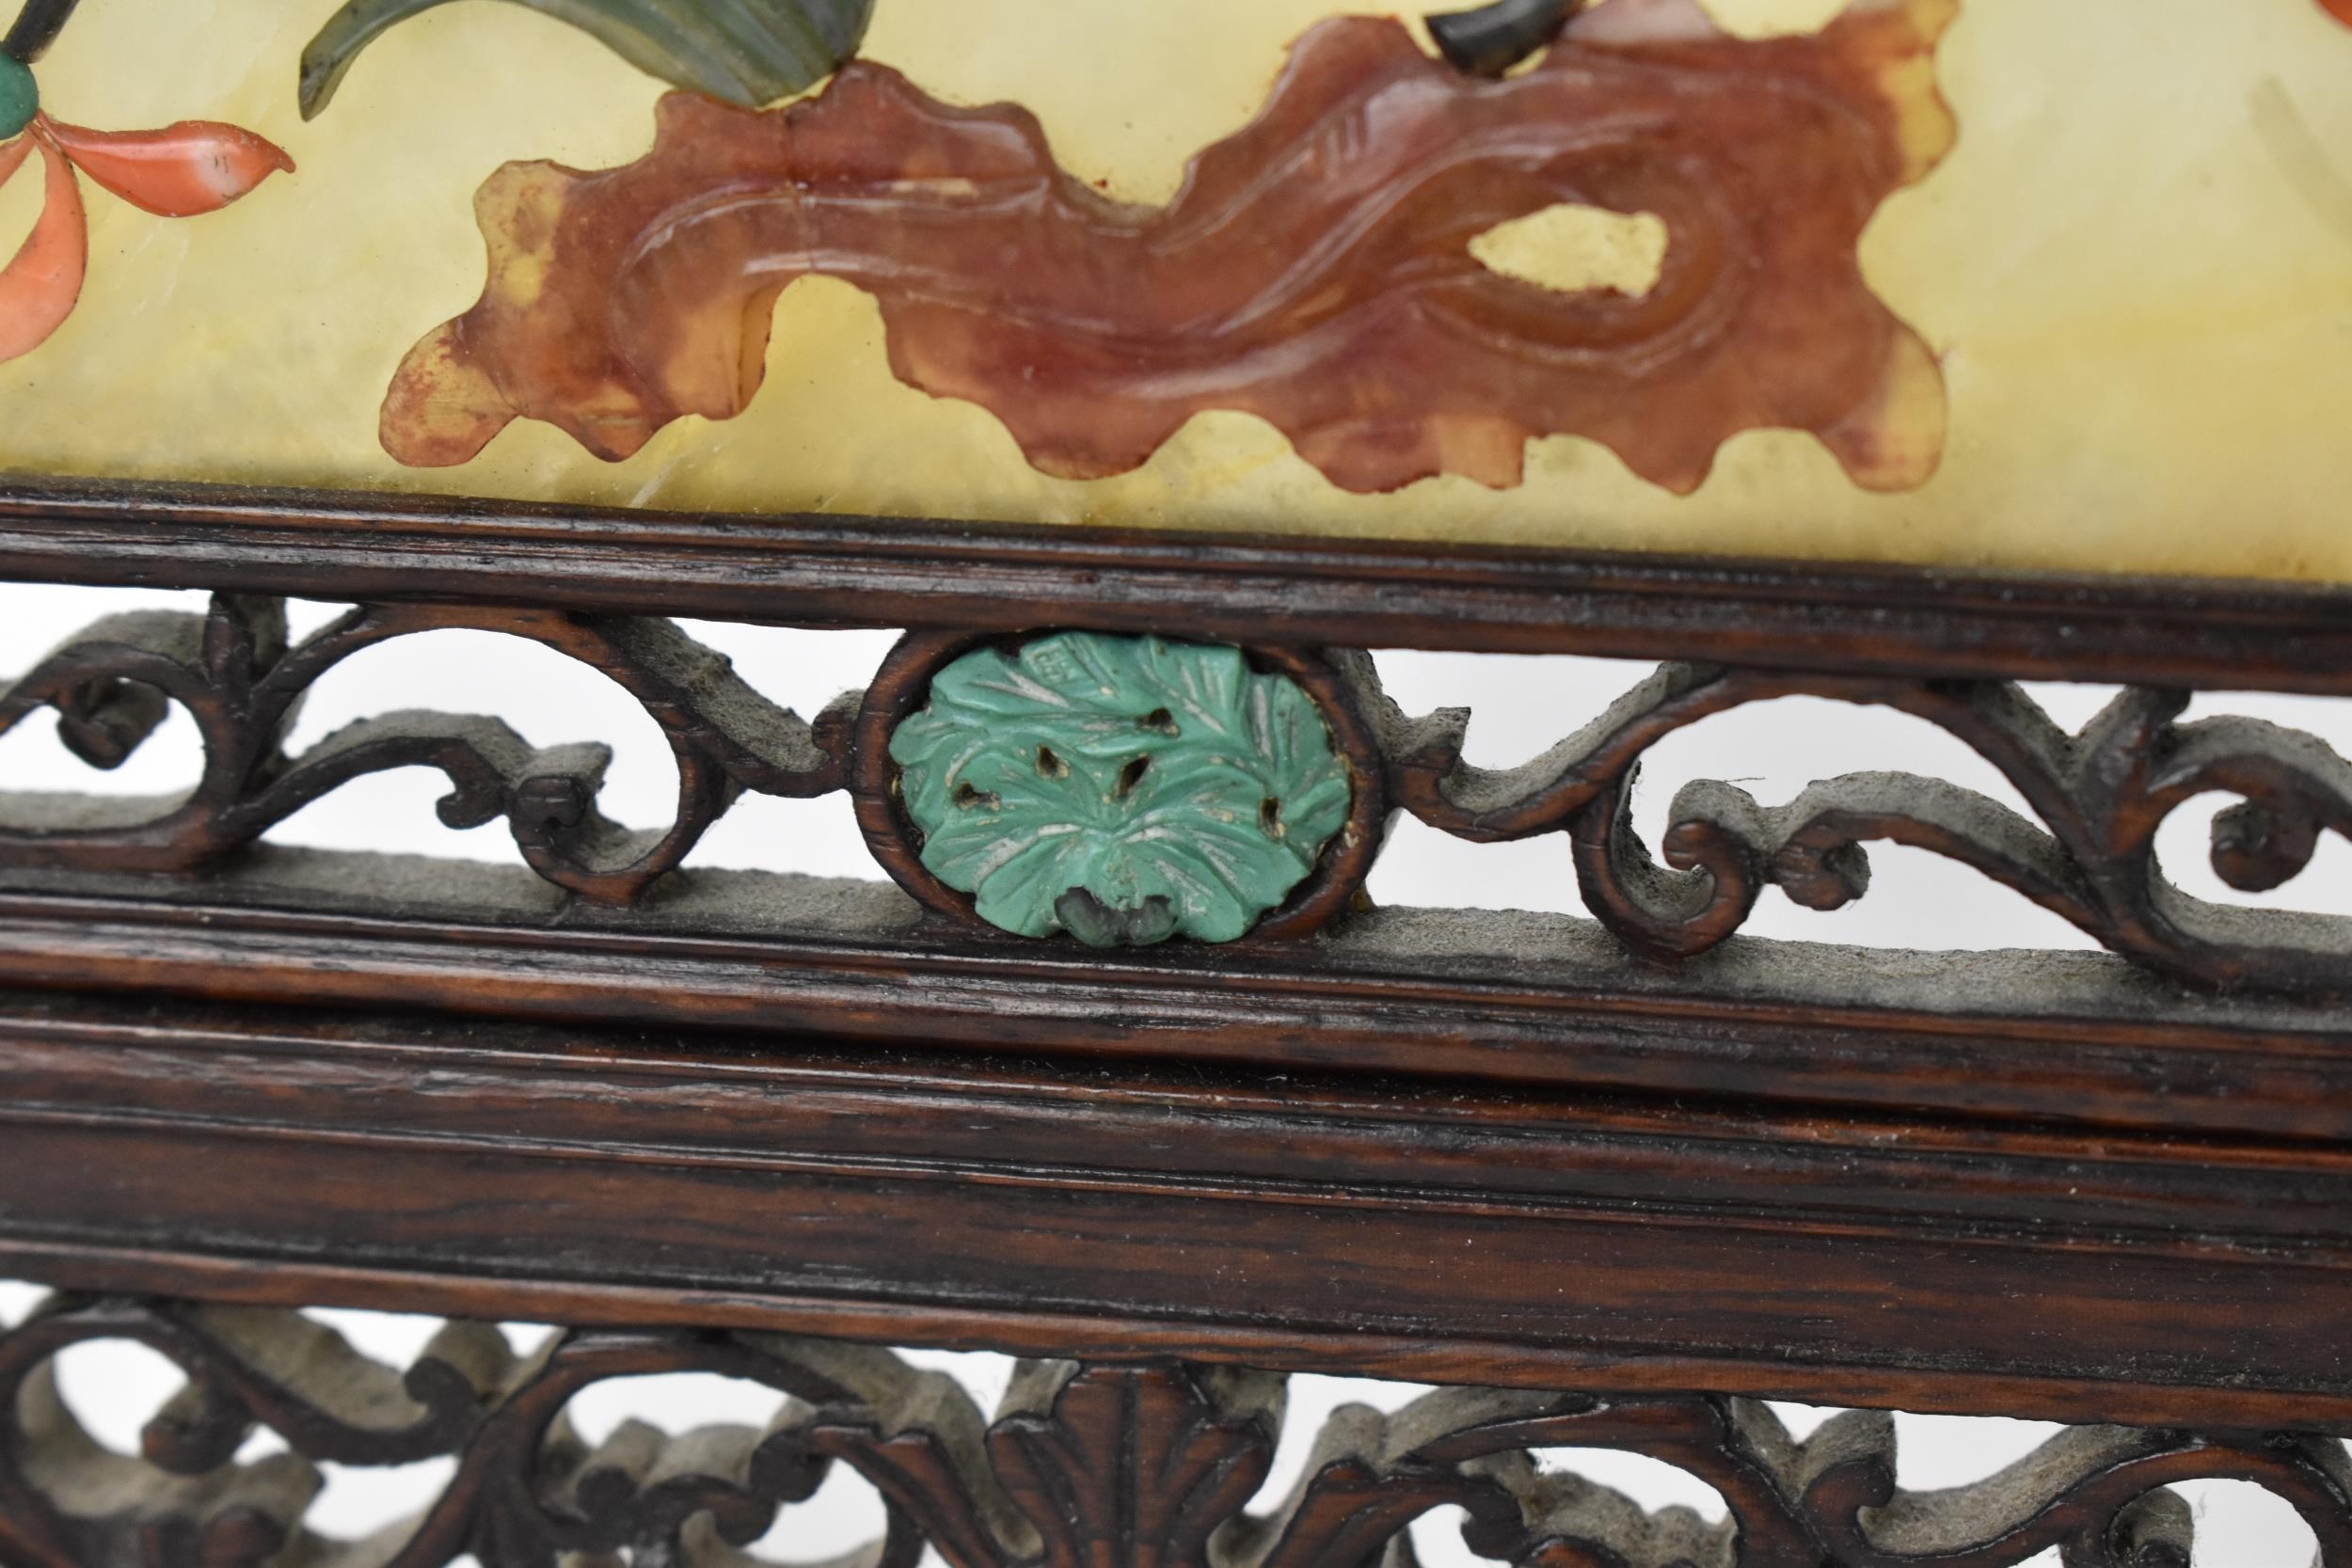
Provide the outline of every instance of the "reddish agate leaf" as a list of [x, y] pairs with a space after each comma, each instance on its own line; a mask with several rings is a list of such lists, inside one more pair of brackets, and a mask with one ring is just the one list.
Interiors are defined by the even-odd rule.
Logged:
[[[384, 446], [411, 466], [462, 464], [516, 416], [554, 422], [606, 459], [627, 457], [673, 419], [737, 415], [758, 388], [776, 296], [803, 275], [843, 277], [880, 300], [895, 373], [911, 386], [992, 409], [1043, 472], [1089, 479], [1136, 468], [1196, 412], [1230, 408], [1264, 418], [1338, 486], [1375, 493], [1445, 472], [1501, 487], [1519, 483], [1529, 436], [1570, 433], [1606, 442], [1639, 474], [1679, 493], [1697, 487], [1725, 438], [1758, 426], [1815, 432], [1863, 486], [1892, 490], [1923, 483], [1939, 461], [1946, 418], [1942, 375], [1926, 345], [1867, 290], [1855, 253], [1864, 228], [1888, 194], [1923, 177], [1951, 147], [1953, 123], [1934, 87], [1931, 49], [1959, 0], [1860, 0], [1816, 36], [1742, 41], [1718, 31], [1693, 0], [1613, 0], [1580, 17], [1534, 68], [1498, 82], [1472, 78], [1430, 56], [1392, 19], [1336, 18], [1309, 31], [1256, 121], [1197, 157], [1182, 192], [1164, 209], [1118, 204], [1056, 166], [1038, 121], [1019, 107], [953, 108], [878, 64], [851, 64], [815, 100], [755, 115], [680, 93], [662, 102], [654, 151], [607, 173], [511, 164], [489, 179], [476, 202], [492, 257], [487, 289], [472, 311], [428, 336], [399, 369], [382, 414]], [[1552, 290], [1483, 267], [1470, 242], [1500, 224], [1566, 202], [1660, 217], [1671, 238], [1658, 284], [1645, 294]]]
[[2319, 0], [2320, 8], [2333, 18], [2352, 27], [2352, 0]]

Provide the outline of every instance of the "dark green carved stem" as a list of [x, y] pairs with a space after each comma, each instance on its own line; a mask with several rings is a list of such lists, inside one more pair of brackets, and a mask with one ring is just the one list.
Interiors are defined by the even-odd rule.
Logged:
[[21, 63], [28, 65], [39, 59], [54, 42], [78, 5], [79, 0], [27, 0], [15, 22], [0, 43], [0, 51]]
[[1462, 70], [1478, 75], [1498, 76], [1549, 44], [1566, 22], [1587, 0], [1501, 0], [1475, 9], [1430, 16], [1427, 24], [1445, 58]]

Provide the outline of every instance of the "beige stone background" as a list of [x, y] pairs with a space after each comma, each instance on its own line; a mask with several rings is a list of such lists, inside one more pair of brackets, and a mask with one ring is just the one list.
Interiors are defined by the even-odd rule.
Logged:
[[[325, 118], [305, 125], [294, 112], [295, 59], [333, 0], [87, 0], [40, 74], [51, 112], [98, 128], [141, 128], [196, 115], [236, 120], [281, 142], [302, 166], [226, 213], [183, 223], [156, 219], [94, 193], [92, 274], [80, 311], [44, 349], [0, 371], [0, 469], [388, 488], [737, 512], [825, 511], [1903, 561], [1965, 565], [2352, 580], [2352, 530], [2343, 526], [2352, 448], [2352, 34], [2305, 0], [1965, 0], [1938, 64], [1962, 122], [1960, 150], [1932, 178], [1885, 206], [1864, 244], [1872, 285], [1943, 354], [1953, 404], [1948, 455], [1933, 482], [1899, 497], [1859, 492], [1810, 436], [1763, 431], [1732, 441], [1702, 492], [1679, 499], [1632, 478], [1607, 450], [1573, 437], [1535, 442], [1527, 486], [1504, 493], [1447, 478], [1375, 499], [1342, 495], [1248, 417], [1204, 415], [1136, 474], [1084, 484], [1038, 476], [986, 411], [913, 392], [888, 375], [873, 305], [846, 285], [804, 280], [781, 304], [766, 390], [737, 421], [681, 421], [628, 463], [605, 466], [550, 429], [518, 425], [462, 469], [402, 470], [374, 443], [377, 404], [403, 352], [479, 293], [484, 260], [469, 197], [502, 160], [548, 156], [587, 167], [628, 160], [648, 146], [654, 85], [583, 37], [516, 6], [464, 0], [403, 25], [363, 56]], [[952, 100], [1019, 99], [1041, 116], [1062, 161], [1137, 199], [1166, 197], [1190, 153], [1248, 118], [1300, 28], [1348, 5], [1316, 0], [883, 0], [868, 51]], [[1708, 0], [1725, 24], [1755, 32], [1819, 26], [1836, 0]], [[32, 170], [0, 195], [0, 244], [12, 245], [39, 198]]]

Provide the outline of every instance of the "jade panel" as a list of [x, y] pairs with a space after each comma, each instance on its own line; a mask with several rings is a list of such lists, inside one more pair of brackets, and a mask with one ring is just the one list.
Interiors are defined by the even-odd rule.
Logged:
[[0, 284], [0, 466], [21, 472], [215, 480], [765, 513], [804, 510], [2352, 581], [2344, 412], [2352, 401], [2352, 17], [2312, 0], [1602, 0], [1499, 75], [1441, 58], [1425, 21], [1320, 1], [848, 0], [372, 6], [258, 0], [82, 0], [30, 71], [0, 79], [0, 128], [41, 115], [0, 150], [0, 247], [24, 246]]

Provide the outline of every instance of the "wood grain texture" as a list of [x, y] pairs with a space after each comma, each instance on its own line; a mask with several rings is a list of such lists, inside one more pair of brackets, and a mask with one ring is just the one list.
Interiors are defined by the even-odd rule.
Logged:
[[407, 1303], [462, 1315], [779, 1328], [1051, 1354], [1169, 1348], [1211, 1359], [1489, 1383], [1764, 1392], [1816, 1401], [2116, 1419], [2352, 1429], [2352, 1171], [2337, 1148], [1802, 1110], [1766, 1116], [1667, 1101], [1177, 1063], [1159, 1069], [818, 1042], [805, 1037], [487, 1025], [475, 1021], [14, 996], [0, 1018], [0, 1124], [13, 1174], [0, 1194], [0, 1259], [65, 1286], [177, 1291], [213, 1259], [206, 1295]]
[[0, 576], [18, 580], [222, 589], [341, 599], [470, 601], [801, 625], [1023, 632], [1049, 626], [1168, 633], [1260, 644], [1421, 648], [1714, 660], [1840, 673], [2126, 682], [2205, 689], [2352, 693], [2352, 593], [2339, 587], [2029, 574], [1080, 528], [1024, 529], [941, 520], [683, 515], [430, 498], [16, 477], [0, 483]]
[[1162, 949], [1105, 962], [1079, 951], [944, 930], [883, 884], [707, 872], [650, 907], [621, 913], [578, 906], [523, 870], [267, 847], [205, 882], [34, 872], [0, 873], [0, 984], [269, 1003], [275, 1001], [659, 1030], [744, 1030], [1017, 1054], [1254, 1065], [1267, 1069], [1398, 1074], [1427, 1084], [1511, 1084], [1781, 1103], [1835, 1104], [1941, 1117], [2007, 1117], [2115, 1128], [2295, 1139], [2340, 1138], [2352, 1081], [2352, 1017], [2340, 1008], [2190, 994], [2108, 957], [2075, 954], [1910, 955], [1738, 939], [1672, 972], [1629, 958], [1593, 923], [1568, 917], [1383, 910], [1296, 952]]

